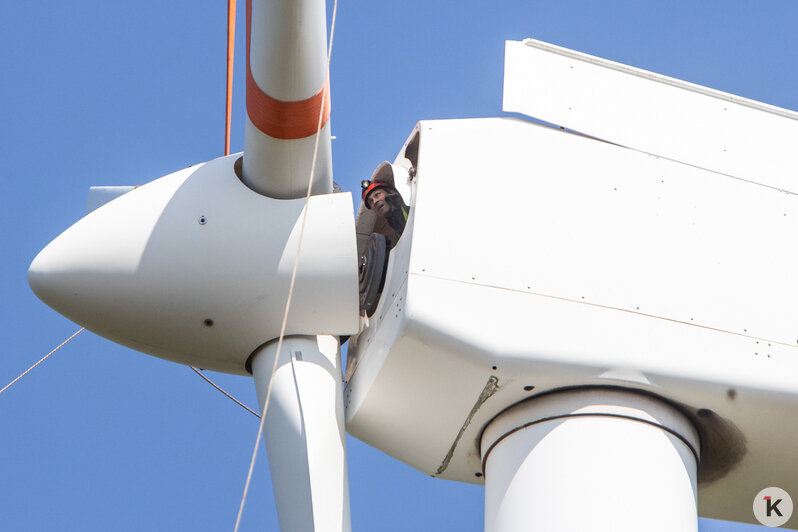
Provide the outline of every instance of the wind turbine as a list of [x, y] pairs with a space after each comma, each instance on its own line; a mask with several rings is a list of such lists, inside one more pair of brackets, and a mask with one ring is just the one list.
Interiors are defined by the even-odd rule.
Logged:
[[[483, 194], [484, 188], [479, 180], [490, 173], [484, 171], [495, 167], [486, 167], [487, 164], [495, 165], [497, 160], [503, 165], [500, 173], [505, 183], [514, 174], [512, 170], [528, 168], [515, 162], [517, 166], [510, 167], [503, 156], [508, 154], [500, 151], [491, 151], [500, 149], [485, 138], [492, 135], [500, 134], [497, 138], [503, 138], [504, 127], [514, 130], [512, 137], [525, 140], [522, 144], [523, 148], [517, 153], [523, 154], [530, 145], [529, 138], [540, 140], [540, 145], [550, 147], [559, 143], [569, 143], [590, 153], [591, 150], [598, 150], [597, 145], [606, 148], [603, 143], [589, 144], [583, 138], [578, 141], [573, 136], [512, 121], [481, 123], [481, 124], [449, 124], [451, 128], [447, 129], [447, 124], [421, 124], [416, 132], [412, 134], [395, 162], [400, 172], [404, 168], [408, 179], [414, 173], [409, 171], [411, 167], [415, 170], [413, 181], [408, 180], [403, 185], [410, 191], [413, 198], [414, 218], [407, 236], [391, 255], [392, 264], [389, 267], [388, 279], [386, 279], [386, 288], [406, 291], [406, 296], [390, 294], [393, 299], [387, 299], [385, 291], [380, 303], [383, 306], [375, 313], [375, 317], [369, 322], [367, 329], [361, 329], [354, 325], [355, 331], [347, 328], [346, 319], [342, 323], [329, 324], [323, 321], [331, 318], [332, 313], [316, 316], [321, 321], [313, 324], [320, 328], [313, 332], [327, 332], [333, 334], [347, 334], [359, 331], [358, 345], [353, 359], [352, 379], [350, 379], [347, 401], [350, 403], [350, 424], [355, 432], [366, 441], [375, 440], [385, 449], [402, 447], [391, 452], [408, 462], [431, 461], [437, 467], [433, 471], [427, 463], [413, 464], [436, 475], [465, 475], [464, 471], [476, 478], [476, 473], [488, 474], [488, 481], [493, 478], [489, 468], [484, 471], [473, 471], [469, 468], [475, 457], [469, 448], [479, 444], [472, 442], [465, 446], [459, 446], [459, 442], [465, 442], [470, 438], [476, 440], [468, 431], [479, 430], [487, 426], [489, 429], [505, 418], [495, 417], [507, 408], [527, 397], [538, 397], [541, 393], [553, 390], [563, 390], [563, 381], [559, 375], [564, 375], [563, 379], [568, 381], [568, 386], [588, 385], [592, 388], [610, 382], [615, 393], [618, 387], [624, 390], [622, 393], [624, 398], [631, 397], [634, 404], [631, 406], [622, 401], [610, 401], [612, 407], [626, 409], [625, 411], [634, 410], [636, 416], [638, 411], [645, 412], [645, 415], [654, 415], [658, 408], [665, 408], [667, 414], [677, 419], [673, 422], [681, 428], [668, 427], [679, 434], [675, 446], [681, 446], [680, 456], [684, 455], [686, 458], [683, 459], [687, 463], [698, 446], [695, 434], [690, 434], [702, 420], [692, 418], [690, 408], [685, 408], [685, 411], [677, 409], [674, 415], [671, 408], [676, 398], [681, 398], [679, 386], [688, 387], [681, 379], [697, 379], [696, 375], [686, 376], [678, 373], [677, 369], [667, 368], [669, 373], [647, 358], [645, 364], [636, 361], [626, 350], [615, 358], [611, 358], [614, 362], [623, 362], [620, 367], [602, 367], [608, 365], [605, 357], [610, 355], [600, 353], [602, 359], [588, 359], [585, 351], [580, 351], [570, 343], [571, 350], [564, 356], [555, 348], [553, 343], [544, 345], [558, 355], [546, 360], [546, 350], [539, 346], [533, 348], [531, 338], [516, 339], [501, 323], [492, 322], [496, 315], [501, 316], [499, 321], [509, 321], [514, 316], [521, 317], [526, 322], [530, 316], [528, 303], [537, 297], [549, 298], [559, 302], [577, 298], [564, 296], [560, 292], [547, 293], [534, 291], [529, 284], [524, 290], [522, 283], [512, 287], [502, 286], [515, 270], [510, 270], [505, 261], [500, 264], [485, 262], [479, 257], [467, 256], [469, 260], [458, 260], [454, 267], [452, 266], [452, 261], [437, 254], [441, 244], [430, 241], [432, 235], [453, 235], [451, 238], [461, 237], [454, 248], [459, 254], [478, 248], [476, 243], [494, 242], [494, 251], [502, 241], [495, 241], [496, 233], [490, 232], [490, 235], [467, 232], [467, 235], [459, 235], [450, 231], [444, 231], [452, 226], [447, 226], [452, 220], [465, 221], [467, 217], [457, 217], [456, 213], [448, 213], [448, 221], [434, 218], [435, 201], [423, 198], [439, 198], [447, 190], [455, 188], [464, 194], [464, 198], [476, 199], [473, 196], [468, 196], [467, 191], [473, 194], [478, 190]], [[142, 246], [138, 251], [142, 252], [138, 257], [144, 257], [144, 252], [152, 252], [152, 263], [145, 260], [131, 260], [138, 258], [130, 255], [117, 255], [106, 260], [112, 260], [110, 266], [107, 263], [103, 266], [102, 258], [91, 254], [97, 250], [97, 241], [86, 243], [78, 263], [71, 262], [65, 267], [61, 262], [55, 267], [52, 265], [56, 260], [68, 260], [63, 256], [69, 255], [69, 260], [72, 260], [75, 250], [82, 250], [73, 246], [83, 245], [83, 237], [77, 231], [84, 232], [84, 235], [90, 234], [92, 239], [97, 238], [100, 234], [105, 233], [105, 243], [110, 246], [105, 248], [106, 251], [115, 249], [111, 246], [119, 244], [121, 236], [136, 237], [136, 234], [120, 232], [128, 227], [110, 223], [110, 218], [100, 218], [102, 212], [109, 212], [112, 207], [120, 216], [123, 214], [137, 216], [141, 220], [143, 214], [156, 218], [158, 223], [177, 222], [181, 221], [187, 224], [180, 229], [181, 234], [183, 231], [212, 229], [216, 219], [229, 220], [231, 216], [240, 214], [221, 209], [221, 206], [211, 200], [217, 200], [229, 194], [231, 197], [238, 192], [246, 192], [238, 188], [227, 187], [236, 183], [232, 181], [235, 173], [233, 161], [225, 161], [224, 158], [218, 162], [208, 163], [200, 169], [185, 172], [161, 182], [159, 186], [146, 186], [120, 198], [97, 212], [97, 214], [92, 216], [93, 222], [88, 218], [82, 223], [82, 227], [74, 230], [73, 235], [64, 239], [47, 253], [50, 253], [50, 258], [43, 258], [33, 270], [32, 277], [41, 276], [32, 283], [52, 283], [49, 287], [43, 288], [43, 284], [39, 284], [37, 290], [40, 291], [53, 290], [55, 293], [61, 287], [69, 286], [68, 292], [59, 296], [70, 301], [68, 304], [75, 304], [72, 294], [77, 285], [82, 296], [88, 293], [92, 306], [100, 302], [93, 300], [114, 296], [112, 302], [118, 304], [120, 296], [124, 298], [125, 306], [141, 294], [140, 291], [121, 286], [111, 277], [98, 277], [95, 270], [90, 279], [85, 279], [85, 274], [90, 268], [103, 268], [103, 273], [110, 269], [128, 275], [133, 272], [142, 283], [138, 288], [151, 287], [153, 292], [163, 293], [164, 290], [174, 290], [170, 295], [181, 291], [176, 288], [180, 282], [193, 283], [190, 279], [184, 279], [183, 276], [164, 279], [163, 270], [160, 269], [160, 264], [156, 264], [158, 257], [163, 258], [175, 240], [166, 231], [158, 235], [165, 238], [159, 242], [157, 238], [147, 237], [138, 241]], [[341, 253], [331, 259], [325, 255], [324, 258], [331, 261], [331, 269], [323, 273], [330, 276], [321, 283], [322, 289], [329, 287], [333, 301], [338, 296], [342, 302], [350, 295], [353, 277], [351, 263], [348, 272], [346, 265], [347, 255], [353, 256], [353, 225], [343, 213], [347, 209], [334, 203], [342, 200], [330, 199], [326, 206], [319, 209], [330, 209], [320, 228], [313, 228], [311, 221], [310, 235], [315, 235], [317, 243], [324, 242], [329, 248], [335, 248], [335, 252]], [[463, 283], [468, 290], [482, 290], [500, 289], [500, 291], [513, 292], [514, 299], [523, 295], [523, 303], [513, 303], [513, 308], [519, 312], [511, 313], [506, 311], [507, 307], [491, 305], [490, 316], [484, 316], [484, 305], [478, 305], [473, 315], [458, 315], [453, 309], [445, 306], [456, 304], [462, 300], [462, 295], [456, 295], [456, 291], [448, 291], [440, 286], [432, 286], [435, 280]], [[438, 395], [415, 394], [417, 399], [422, 402], [452, 409], [456, 413], [450, 417], [445, 415], [448, 411], [435, 410], [424, 413], [423, 409], [409, 408], [403, 400], [407, 398], [389, 387], [393, 384], [413, 384], [413, 377], [421, 376], [432, 379], [433, 387], [421, 386], [416, 382], [414, 385], [417, 389], [432, 390], [442, 382], [438, 377], [449, 376], [453, 371], [457, 378], [451, 380], [456, 389], [443, 388], [452, 394], [439, 390]], [[501, 337], [509, 337], [513, 348], [510, 350], [509, 359], [502, 359], [484, 344], [485, 340], [472, 338], [467, 333], [475, 330], [473, 327], [468, 327], [464, 334], [452, 335], [444, 332], [449, 330], [438, 322], [448, 315], [451, 317], [457, 315], [462, 322], [479, 327], [487, 326], [498, 330], [492, 331], [493, 334], [485, 334], [480, 330], [480, 337], [494, 338], [498, 332]], [[203, 314], [199, 321], [191, 321], [189, 316], [184, 316], [186, 308], [195, 308], [197, 311], [203, 310], [202, 301], [212, 301], [223, 309], [227, 303], [224, 300], [216, 300], [207, 292], [198, 293], [192, 289], [187, 301], [175, 301], [172, 296], [165, 310], [170, 310], [169, 305], [180, 306], [179, 315], [186, 318], [186, 331], [191, 324], [200, 324], [215, 331], [226, 322], [215, 314]], [[225, 279], [209, 272], [207, 264], [198, 264], [194, 259], [205, 256], [195, 250], [204, 249], [204, 238], [218, 238], [216, 245], [224, 247], [227, 251], [235, 245], [219, 234], [197, 233], [197, 240], [189, 243], [195, 246], [193, 256], [184, 249], [178, 255], [187, 260], [191, 265], [184, 263], [180, 270], [191, 271], [199, 278], [223, 283]], [[288, 214], [280, 213], [280, 216], [274, 214], [278, 210], [277, 203], [258, 198], [257, 202], [252, 202], [254, 209], [268, 210], [268, 213], [253, 214], [251, 219], [244, 219], [245, 222], [252, 222], [252, 225], [257, 227], [270, 223], [271, 226], [280, 226], [279, 220], [284, 220], [286, 217], [293, 216], [296, 221], [297, 212], [285, 207]], [[406, 447], [398, 443], [404, 440], [396, 440], [396, 435], [378, 424], [373, 424], [370, 416], [379, 421], [385, 412], [399, 418], [403, 427], [413, 429], [405, 431], [409, 440], [423, 443], [422, 448]], [[193, 332], [178, 340], [173, 331], [158, 330], [155, 336], [167, 339], [168, 350], [177, 345], [191, 346], [194, 355], [203, 349], [218, 352], [214, 345], [197, 341]], [[157, 327], [162, 324], [147, 323], [149, 309], [141, 315], [122, 315], [112, 327]], [[648, 408], [649, 401], [653, 388], [659, 391], [662, 385], [653, 382], [647, 371], [627, 371], [629, 369], [624, 364], [631, 365], [633, 370], [641, 370], [636, 364], [644, 365], [646, 370], [666, 382], [669, 379], [677, 381], [676, 384], [671, 382], [670, 392], [656, 393], [655, 405]], [[471, 134], [468, 137], [473, 142], [480, 140], [486, 144], [473, 144], [474, 151], [469, 151], [470, 154], [480, 153], [479, 149], [490, 156], [477, 161], [483, 165], [470, 166], [475, 162], [473, 157], [468, 158], [461, 157], [465, 145], [461, 142], [465, 131]], [[514, 256], [512, 253], [518, 253], [518, 250], [508, 247], [503, 250], [505, 253], [488, 253], [488, 258], [507, 259], [507, 253], [511, 255], [511, 259], [525, 259], [520, 261], [509, 261], [516, 266], [530, 267], [529, 257]], [[440, 427], [440, 434], [428, 433], [429, 426], [420, 421], [428, 423], [430, 418], [434, 420], [446, 420], [448, 423], [454, 423], [463, 432], [453, 431], [451, 427]], [[631, 167], [633, 164], [624, 158], [629, 157], [629, 151], [610, 154], [601, 153], [606, 166], [611, 166], [611, 163], [622, 162]], [[415, 313], [428, 306], [414, 303], [416, 297], [431, 305], [445, 305], [443, 310], [421, 319]], [[741, 402], [745, 393], [738, 390], [746, 390], [747, 387], [756, 390], [758, 380], [747, 381], [746, 378], [735, 373], [735, 378], [744, 385], [735, 387], [735, 398], [739, 397]], [[439, 345], [435, 350], [436, 355], [414, 360], [396, 353], [414, 352], [417, 357], [423, 352], [420, 347], [431, 345]], [[520, 391], [504, 387], [506, 381], [520, 380], [521, 377], [534, 377], [537, 380], [531, 384], [524, 384], [522, 388], [526, 395], [522, 395]], [[784, 387], [776, 400], [777, 406], [792, 402], [794, 393], [787, 383], [780, 383]], [[148, 206], [158, 205], [154, 199], [168, 197], [168, 205], [159, 204], [164, 210], [148, 212], [139, 208], [146, 204]], [[444, 363], [445, 367], [436, 368], [434, 372], [424, 365], [439, 362], [455, 349], [459, 355], [452, 355], [454, 358]], [[596, 335], [607, 342], [607, 344], [594, 343], [579, 349], [596, 349], [597, 346], [604, 346], [605, 350], [609, 346], [620, 348], [625, 346], [611, 342], [601, 334]], [[231, 260], [234, 264], [222, 263], [219, 268], [227, 273], [231, 271], [230, 268], [246, 268], [246, 264], [241, 264], [238, 260]], [[410, 265], [413, 260], [421, 259], [420, 270], [405, 270], [403, 279], [400, 264]], [[112, 314], [104, 313], [99, 319], [106, 320], [115, 312], [136, 312], [136, 308], [108, 308]], [[535, 365], [525, 366], [524, 357], [518, 354], [527, 350], [535, 355]], [[204, 367], [224, 369], [223, 366], [211, 366], [213, 355], [199, 359], [199, 365]], [[340, 231], [342, 235], [344, 231], [350, 232], [347, 238], [341, 237], [342, 243], [334, 240], [340, 233], [332, 229], [335, 223], [342, 227], [349, 227]], [[209, 201], [205, 204], [218, 209], [212, 215], [204, 209], [197, 213], [192, 212], [201, 206], [203, 200]], [[701, 396], [700, 398], [709, 401], [694, 412], [697, 417], [702, 410], [705, 413], [715, 411], [705, 406], [711, 403], [711, 398]], [[637, 309], [624, 308], [623, 304], [612, 308], [623, 313], [639, 314], [645, 316], [645, 313], [635, 313]], [[300, 349], [305, 357], [305, 349], [313, 349], [312, 342], [307, 339], [297, 339], [304, 347]], [[592, 305], [591, 310], [607, 307], [600, 297], [598, 303], [591, 301], [584, 305]], [[500, 224], [486, 223], [484, 217], [480, 226], [487, 233], [487, 229], [496, 229]], [[519, 423], [523, 424], [525, 421], [540, 414], [523, 413], [521, 421], [511, 421], [510, 424]], [[243, 178], [247, 181], [246, 154], [249, 153], [249, 143], [245, 147]], [[559, 340], [569, 340], [569, 331], [560, 331], [555, 335]], [[109, 283], [92, 292], [92, 286], [98, 279]], [[637, 336], [652, 332], [647, 328], [656, 326], [644, 325], [637, 331]], [[463, 179], [445, 182], [443, 175], [454, 174]], [[282, 367], [299, 367], [299, 361], [295, 357]], [[123, 290], [123, 294], [109, 292], [106, 287], [112, 285]], [[267, 295], [283, 295], [277, 287], [270, 292], [268, 288], [264, 290]], [[557, 197], [556, 191], [544, 190], [548, 195], [540, 195], [541, 198]], [[335, 278], [336, 258], [340, 260], [340, 278]], [[77, 284], [81, 280], [75, 272], [79, 272], [89, 284], [81, 287]], [[573, 237], [573, 227], [563, 226], [562, 232]], [[432, 288], [421, 292], [413, 292], [426, 282]], [[612, 331], [625, 330], [627, 324], [616, 323]], [[626, 149], [639, 153], [648, 147], [626, 147]], [[134, 204], [135, 198], [151, 194], [151, 198], [142, 199], [142, 203]], [[61, 250], [65, 254], [54, 260], [52, 253], [58, 253], [58, 247], [63, 246]], [[263, 322], [254, 324], [260, 332], [268, 329]], [[648, 393], [643, 398], [637, 393], [628, 392], [628, 390], [644, 390]], [[650, 296], [656, 303], [661, 303], [659, 298], [663, 294], [657, 293]], [[394, 404], [385, 411], [386, 401], [393, 400], [402, 404]], [[439, 452], [442, 441], [449, 444], [445, 453]], [[677, 181], [681, 178], [681, 166], [679, 170], [672, 170]], [[217, 175], [227, 180], [221, 181], [221, 188], [210, 188], [220, 186], [215, 180]], [[273, 325], [277, 320], [272, 314], [271, 318], [262, 320]], [[186, 362], [186, 359], [181, 359], [182, 354], [170, 355], [173, 359]], [[81, 316], [76, 321], [89, 321], [93, 316]], [[594, 64], [589, 61], [570, 56], [574, 60], [582, 63]], [[228, 359], [217, 361], [220, 364], [232, 364], [235, 362]], [[514, 427], [498, 429], [500, 433], [513, 431]], [[606, 370], [600, 373], [586, 371], [585, 368]], [[608, 412], [589, 412], [609, 418]], [[104, 335], [113, 337], [117, 333], [115, 329], [111, 332], [106, 331]], [[235, 326], [245, 328], [252, 323], [236, 323]], [[235, 334], [242, 343], [251, 339]], [[422, 223], [431, 224], [426, 231], [421, 231]], [[550, 311], [547, 308], [537, 315], [548, 316]], [[283, 279], [276, 281], [275, 284], [283, 286], [285, 274], [283, 273]], [[484, 367], [480, 366], [479, 360], [491, 362]], [[704, 337], [692, 339], [702, 343], [707, 341]], [[249, 238], [256, 241], [259, 234], [249, 235]], [[623, 179], [627, 179], [630, 187], [634, 183], [624, 174]], [[307, 291], [318, 292], [318, 288], [311, 286]], [[389, 375], [397, 375], [402, 378], [394, 381]], [[501, 445], [493, 446], [493, 442], [485, 446], [500, 449]], [[478, 416], [490, 416], [479, 423]], [[662, 452], [674, 452], [666, 445]], [[399, 321], [391, 321], [390, 312], [394, 312], [394, 318]], [[312, 308], [318, 305], [317, 301], [307, 305]], [[694, 482], [690, 481], [690, 490], [695, 490]], [[533, 401], [522, 403], [525, 407], [533, 404]], [[585, 318], [587, 324], [593, 323], [592, 318]], [[277, 271], [285, 264], [277, 262]], [[491, 301], [492, 295], [484, 296], [486, 301]], [[583, 131], [591, 134], [588, 124]], [[489, 438], [490, 431], [485, 432], [483, 438]], [[312, 271], [310, 275], [316, 278], [318, 272]], [[377, 345], [377, 347], [367, 347], [363, 343]], [[485, 275], [491, 281], [486, 283], [482, 276]], [[480, 168], [482, 172], [476, 173], [473, 168]], [[682, 492], [687, 488], [685, 484], [681, 484]], [[623, 202], [619, 202], [620, 207], [629, 205]], [[520, 220], [512, 218], [509, 221], [516, 223]], [[534, 188], [525, 192], [535, 192], [539, 190]], [[524, 281], [524, 278], [515, 278], [514, 281]], [[345, 319], [348, 313], [346, 311], [341, 313]], [[648, 316], [652, 318], [661, 319], [662, 316]], [[754, 372], [753, 373], [758, 378], [763, 374]], [[761, 205], [765, 205], [768, 202], [763, 198]], [[393, 340], [404, 340], [404, 345]], [[557, 52], [554, 55], [570, 57]], [[224, 160], [227, 170], [221, 168]], [[680, 324], [683, 326], [694, 327], [687, 323]], [[552, 170], [553, 166], [545, 166], [545, 169]], [[72, 238], [68, 246], [63, 243]], [[471, 271], [458, 271], [458, 267]], [[445, 347], [434, 343], [447, 343]], [[465, 360], [458, 359], [457, 356], [465, 356]], [[683, 393], [696, 393], [691, 389]], [[667, 205], [672, 208], [679, 202]], [[132, 241], [128, 238], [125, 240], [126, 245]], [[242, 194], [240, 201], [247, 201]], [[65, 277], [57, 278], [54, 275], [65, 275]], [[522, 366], [532, 373], [525, 373]], [[454, 392], [463, 393], [459, 398]], [[604, 395], [600, 400], [609, 401]], [[467, 412], [461, 412], [464, 404]], [[573, 153], [573, 152], [558, 151], [557, 153]], [[487, 411], [484, 407], [491, 406], [491, 410]], [[428, 267], [423, 267], [426, 258]], [[457, 453], [465, 453], [464, 456], [457, 456]], [[160, 286], [156, 283], [168, 281]], [[496, 313], [497, 309], [502, 309], [502, 313]], [[523, 45], [532, 48], [531, 43]], [[517, 185], [516, 181], [511, 181], [513, 186]], [[592, 402], [584, 407], [594, 406]], [[417, 417], [420, 413], [429, 415]], [[452, 142], [451, 138], [455, 138], [458, 142]], [[480, 205], [486, 201], [482, 197]], [[547, 242], [539, 242], [542, 247]], [[164, 247], [154, 247], [157, 243]], [[252, 257], [264, 261], [262, 257]], [[42, 275], [47, 272], [47, 280]], [[268, 348], [263, 352], [268, 356]], [[477, 385], [477, 393], [472, 393]], [[716, 410], [721, 410], [724, 402]], [[684, 468], [689, 473], [689, 465]], [[521, 184], [521, 187], [534, 185]], [[302, 330], [303, 333], [308, 333], [308, 329]], [[455, 435], [456, 439], [446, 438]], [[456, 465], [459, 471], [453, 472]], [[569, 176], [575, 178], [573, 171]], [[444, 230], [442, 234], [435, 229]], [[760, 371], [774, 372], [770, 369]], [[792, 119], [789, 115], [782, 118]], [[539, 187], [541, 184], [538, 182], [534, 186]], [[241, 294], [234, 297], [244, 298]], [[253, 351], [246, 353], [247, 358]], [[491, 150], [486, 150], [485, 147], [490, 146]], [[169, 216], [160, 216], [166, 212]], [[190, 227], [186, 221], [190, 218]], [[484, 249], [478, 249], [484, 255]], [[256, 274], [247, 270], [245, 273]], [[144, 277], [149, 272], [151, 277]], [[566, 318], [561, 323], [568, 323]], [[134, 343], [128, 338], [127, 343]], [[287, 205], [287, 203], [279, 202], [281, 205]], [[537, 516], [539, 508], [535, 507]], [[629, 413], [623, 416], [632, 417]], [[93, 223], [94, 227], [86, 227]], [[245, 241], [247, 237], [239, 237]], [[266, 314], [265, 307], [261, 310]], [[136, 338], [140, 331], [135, 332]], [[732, 334], [740, 335], [739, 331]], [[564, 446], [556, 445], [557, 449]], [[234, 256], [240, 257], [240, 252]], [[613, 268], [607, 267], [607, 272]], [[264, 286], [268, 280], [259, 286]], [[517, 329], [517, 324], [511, 326]], [[269, 334], [274, 334], [274, 328]], [[494, 361], [501, 361], [501, 363], [493, 363]], [[470, 373], [464, 370], [474, 370]], [[675, 394], [675, 396], [669, 396], [669, 393]], [[552, 394], [547, 394], [548, 397], [553, 397]], [[466, 396], [472, 400], [466, 401]], [[447, 283], [441, 282], [440, 285], [445, 285]], [[397, 374], [388, 372], [398, 371]], [[428, 202], [425, 209], [424, 202]], [[528, 228], [522, 224], [521, 228]], [[583, 305], [576, 300], [576, 304]], [[148, 341], [145, 342], [148, 345], [152, 344]], [[500, 456], [494, 452], [493, 456]], [[501, 152], [502, 156], [495, 155]], [[263, 338], [260, 341], [269, 341]], [[688, 406], [692, 406], [692, 403], [687, 403]], [[269, 147], [263, 148], [265, 152]], [[713, 209], [712, 214], [717, 214]], [[268, 218], [267, 215], [276, 217]], [[766, 228], [771, 229], [771, 224]], [[324, 232], [329, 229], [329, 234]], [[509, 351], [502, 350], [505, 354]], [[728, 374], [721, 377], [727, 378]], [[615, 132], [606, 135], [614, 135]], [[540, 212], [548, 212], [543, 209]], [[172, 260], [170, 266], [174, 266]], [[479, 281], [476, 274], [479, 273]], [[435, 298], [435, 290], [438, 290]], [[299, 329], [289, 332], [297, 332]], [[564, 368], [556, 364], [564, 365]], [[387, 388], [383, 385], [387, 382]], [[615, 404], [616, 402], [621, 402], [622, 404]], [[664, 376], [659, 373], [665, 372]], [[411, 148], [409, 155], [408, 148]], [[421, 219], [426, 216], [426, 220]], [[580, 298], [589, 296], [579, 296]], [[91, 311], [96, 312], [96, 308]], [[99, 331], [100, 327], [95, 327]]]

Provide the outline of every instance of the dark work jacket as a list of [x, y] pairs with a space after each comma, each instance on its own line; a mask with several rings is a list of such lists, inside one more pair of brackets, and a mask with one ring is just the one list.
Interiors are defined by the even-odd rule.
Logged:
[[[378, 217], [378, 221], [375, 225], [374, 231], [383, 234], [389, 240], [391, 249], [395, 246], [404, 231], [410, 211], [410, 207], [403, 203], [401, 196], [398, 194], [392, 194], [386, 198], [391, 207], [391, 211], [387, 217]], [[380, 218], [385, 222], [380, 224]]]

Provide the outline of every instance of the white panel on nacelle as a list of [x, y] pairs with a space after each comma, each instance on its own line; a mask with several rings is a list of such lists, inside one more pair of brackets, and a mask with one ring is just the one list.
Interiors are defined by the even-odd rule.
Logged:
[[507, 40], [506, 49], [503, 110], [517, 112], [618, 144], [751, 181], [798, 193], [798, 158], [795, 147], [798, 136], [798, 113], [682, 81], [531, 39], [521, 42]]
[[798, 197], [776, 189], [553, 128], [511, 118], [421, 122], [418, 127], [421, 139], [408, 228], [392, 254], [383, 297], [367, 328], [351, 341], [349, 352], [354, 370], [345, 394], [349, 432], [426, 473], [459, 481], [481, 482], [479, 438], [485, 425], [507, 407], [543, 392], [575, 386], [617, 386], [650, 392], [682, 406], [703, 433], [699, 510], [702, 516], [751, 522], [750, 503], [761, 486], [774, 485], [798, 493], [798, 471], [791, 461], [794, 450], [792, 431], [784, 425], [798, 416], [798, 285], [792, 280], [798, 265], [791, 243], [798, 230]]

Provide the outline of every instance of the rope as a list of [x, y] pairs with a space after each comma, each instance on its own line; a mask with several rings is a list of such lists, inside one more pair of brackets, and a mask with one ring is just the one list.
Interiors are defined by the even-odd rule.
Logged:
[[197, 368], [193, 366], [188, 366], [203, 379], [217, 390], [237, 404], [257, 417], [260, 418], [261, 416], [253, 410], [238, 400], [230, 394], [224, 390], [211, 380], [207, 377]]
[[227, 44], [226, 83], [227, 81], [226, 92], [225, 121], [225, 135], [224, 156], [230, 155], [231, 114], [232, 110], [233, 83], [233, 65], [235, 37], [236, 0], [228, 0], [228, 13]]
[[[304, 234], [311, 193], [317, 158], [319, 141], [324, 113], [325, 99], [329, 92], [324, 90], [321, 102], [312, 161], [307, 190], [305, 198], [306, 202], [301, 225], [297, 249], [290, 281], [288, 294], [274, 361], [267, 388], [267, 393], [262, 411], [262, 415], [240, 506], [235, 525], [234, 532], [238, 532], [243, 511], [247, 496], [264, 426], [272, 389], [273, 378], [281, 352], [295, 281]], [[338, 0], [334, 0], [326, 65], [327, 76], [329, 80], [329, 69], [335, 26]]]
[[81, 328], [60, 344], [37, 362], [30, 367], [20, 375], [0, 390], [0, 394], [1, 394], [24, 376], [70, 341], [79, 334], [85, 330], [85, 328]]

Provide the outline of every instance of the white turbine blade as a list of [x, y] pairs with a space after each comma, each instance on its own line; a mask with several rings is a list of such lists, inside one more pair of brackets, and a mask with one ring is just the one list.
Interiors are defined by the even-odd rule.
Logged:
[[[330, 336], [292, 336], [284, 340], [271, 384], [272, 388], [263, 426], [281, 532], [349, 532], [351, 528], [344, 434], [344, 413], [341, 381], [340, 352], [337, 338]], [[260, 349], [253, 357], [252, 368], [261, 409], [266, 401], [270, 378], [279, 342], [275, 340]]]
[[246, 98], [247, 114], [243, 168], [243, 179], [248, 186], [263, 194], [279, 198], [296, 198], [306, 195], [317, 138], [319, 134], [312, 190], [313, 195], [332, 192], [332, 168], [328, 119], [330, 106], [327, 66], [327, 40], [325, 2], [321, 0], [281, 0], [273, 1], [253, 0], [247, 7], [247, 71]]

